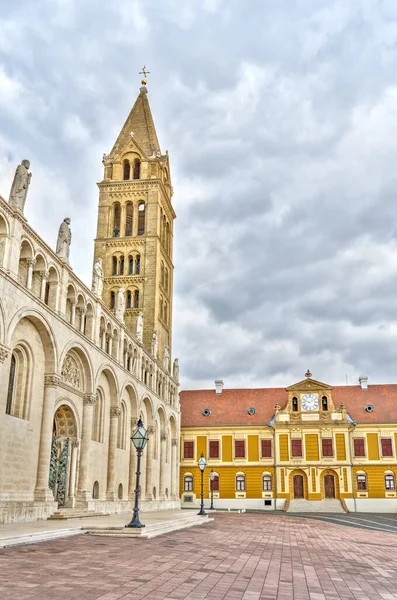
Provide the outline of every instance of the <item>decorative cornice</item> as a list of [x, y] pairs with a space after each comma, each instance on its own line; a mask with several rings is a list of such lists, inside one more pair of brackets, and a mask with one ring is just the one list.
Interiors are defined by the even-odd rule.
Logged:
[[138, 419], [136, 418], [131, 418], [130, 421], [131, 429], [135, 429], [138, 423]]
[[146, 239], [144, 236], [140, 236], [140, 240], [135, 237], [128, 238], [120, 238], [122, 237], [114, 238], [99, 238], [94, 241], [106, 242], [106, 246], [109, 247], [132, 246], [142, 246], [146, 244]]
[[167, 434], [163, 432], [162, 434], [161, 432], [161, 440], [163, 441], [167, 439]]
[[178, 439], [172, 439], [171, 442], [172, 446], [177, 446], [178, 444]]
[[5, 346], [1, 344], [0, 345], [0, 363], [4, 363], [4, 361], [8, 358], [10, 351], [10, 349]]
[[147, 433], [151, 435], [155, 433], [155, 429], [154, 426], [149, 426], [147, 429]]
[[92, 394], [90, 393], [84, 395], [83, 400], [84, 405], [92, 405], [92, 407], [95, 403], [97, 398], [96, 394]]
[[132, 276], [113, 276], [108, 278], [104, 278], [104, 283], [116, 285], [116, 284], [135, 285], [133, 284], [144, 283], [146, 280], [145, 276], [138, 275], [140, 276], [134, 275], [130, 275]]
[[118, 418], [121, 414], [121, 408], [119, 407], [111, 407], [110, 410], [110, 417], [113, 418]]
[[44, 380], [44, 386], [47, 387], [57, 387], [62, 379], [56, 374], [48, 374], [50, 375], [45, 375]]

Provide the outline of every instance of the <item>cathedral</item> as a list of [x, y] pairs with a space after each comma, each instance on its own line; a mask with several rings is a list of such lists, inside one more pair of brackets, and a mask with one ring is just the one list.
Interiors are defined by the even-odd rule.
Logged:
[[140, 417], [147, 429], [149, 440], [142, 457], [140, 496], [143, 510], [179, 508], [179, 467], [180, 410], [178, 394], [179, 368], [177, 358], [172, 363], [173, 223], [172, 190], [168, 155], [161, 152], [149, 104], [146, 83], [143, 79], [138, 97], [110, 153], [103, 157], [104, 175], [99, 187], [97, 235], [95, 240], [92, 288], [88, 288], [75, 274], [70, 265], [71, 219], [66, 217], [60, 226], [56, 250], [50, 248], [29, 225], [24, 215], [25, 201], [29, 202], [30, 162], [24, 159], [17, 168], [8, 201], [0, 196], [0, 409], [0, 523], [49, 518], [55, 511], [71, 514], [106, 514], [128, 511], [132, 506], [135, 486], [136, 452], [129, 438]]

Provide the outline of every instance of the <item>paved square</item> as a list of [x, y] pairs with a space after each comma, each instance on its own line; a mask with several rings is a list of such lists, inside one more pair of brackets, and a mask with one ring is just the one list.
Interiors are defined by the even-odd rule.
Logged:
[[350, 528], [325, 522], [273, 515], [245, 514], [216, 514], [214, 521], [203, 526], [173, 533], [150, 540], [128, 540], [117, 538], [90, 537], [86, 535], [0, 550], [0, 600], [67, 600], [71, 599], [88, 600], [137, 600], [143, 598], [153, 600], [211, 599], [244, 600], [337, 600], [397, 599], [397, 534]]

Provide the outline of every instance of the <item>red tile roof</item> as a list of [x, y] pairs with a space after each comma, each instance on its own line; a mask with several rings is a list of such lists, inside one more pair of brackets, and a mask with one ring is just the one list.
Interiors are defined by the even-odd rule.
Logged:
[[[180, 392], [181, 408], [181, 427], [202, 427], [236, 425], [249, 425], [260, 426], [268, 423], [274, 415], [274, 404], [279, 403], [284, 409], [289, 395], [284, 388], [257, 388], [255, 389], [223, 389], [222, 393], [217, 395], [214, 390], [188, 390]], [[380, 385], [369, 385], [367, 390], [362, 390], [360, 386], [338, 386], [332, 387], [332, 398], [337, 409], [343, 401], [348, 413], [356, 423], [397, 423], [397, 384], [384, 384]], [[373, 412], [368, 412], [363, 408], [367, 405], [373, 405]], [[211, 413], [208, 417], [202, 414], [203, 409], [209, 409]], [[248, 415], [248, 408], [255, 408], [255, 415]]]

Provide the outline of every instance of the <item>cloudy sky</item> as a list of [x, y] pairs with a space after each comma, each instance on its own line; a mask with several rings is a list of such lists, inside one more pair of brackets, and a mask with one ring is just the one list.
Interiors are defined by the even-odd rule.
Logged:
[[214, 378], [223, 377], [226, 387], [286, 386], [301, 379], [309, 366], [314, 377], [332, 384], [355, 383], [360, 374], [368, 374], [370, 383], [397, 381], [397, 1], [393, 0], [129, 0], [99, 3], [93, 0], [0, 0], [0, 194], [7, 198], [14, 171], [21, 158], [30, 158], [33, 177], [26, 210], [28, 221], [44, 239], [54, 247], [59, 224], [66, 215], [72, 218], [73, 242], [71, 261], [75, 272], [90, 285], [98, 194], [96, 182], [102, 180], [102, 153], [108, 153], [139, 91], [141, 66], [145, 63], [151, 72], [148, 83], [149, 97], [162, 149], [170, 154], [176, 214], [175, 245], [174, 353], [181, 361], [182, 388], [212, 387]]

